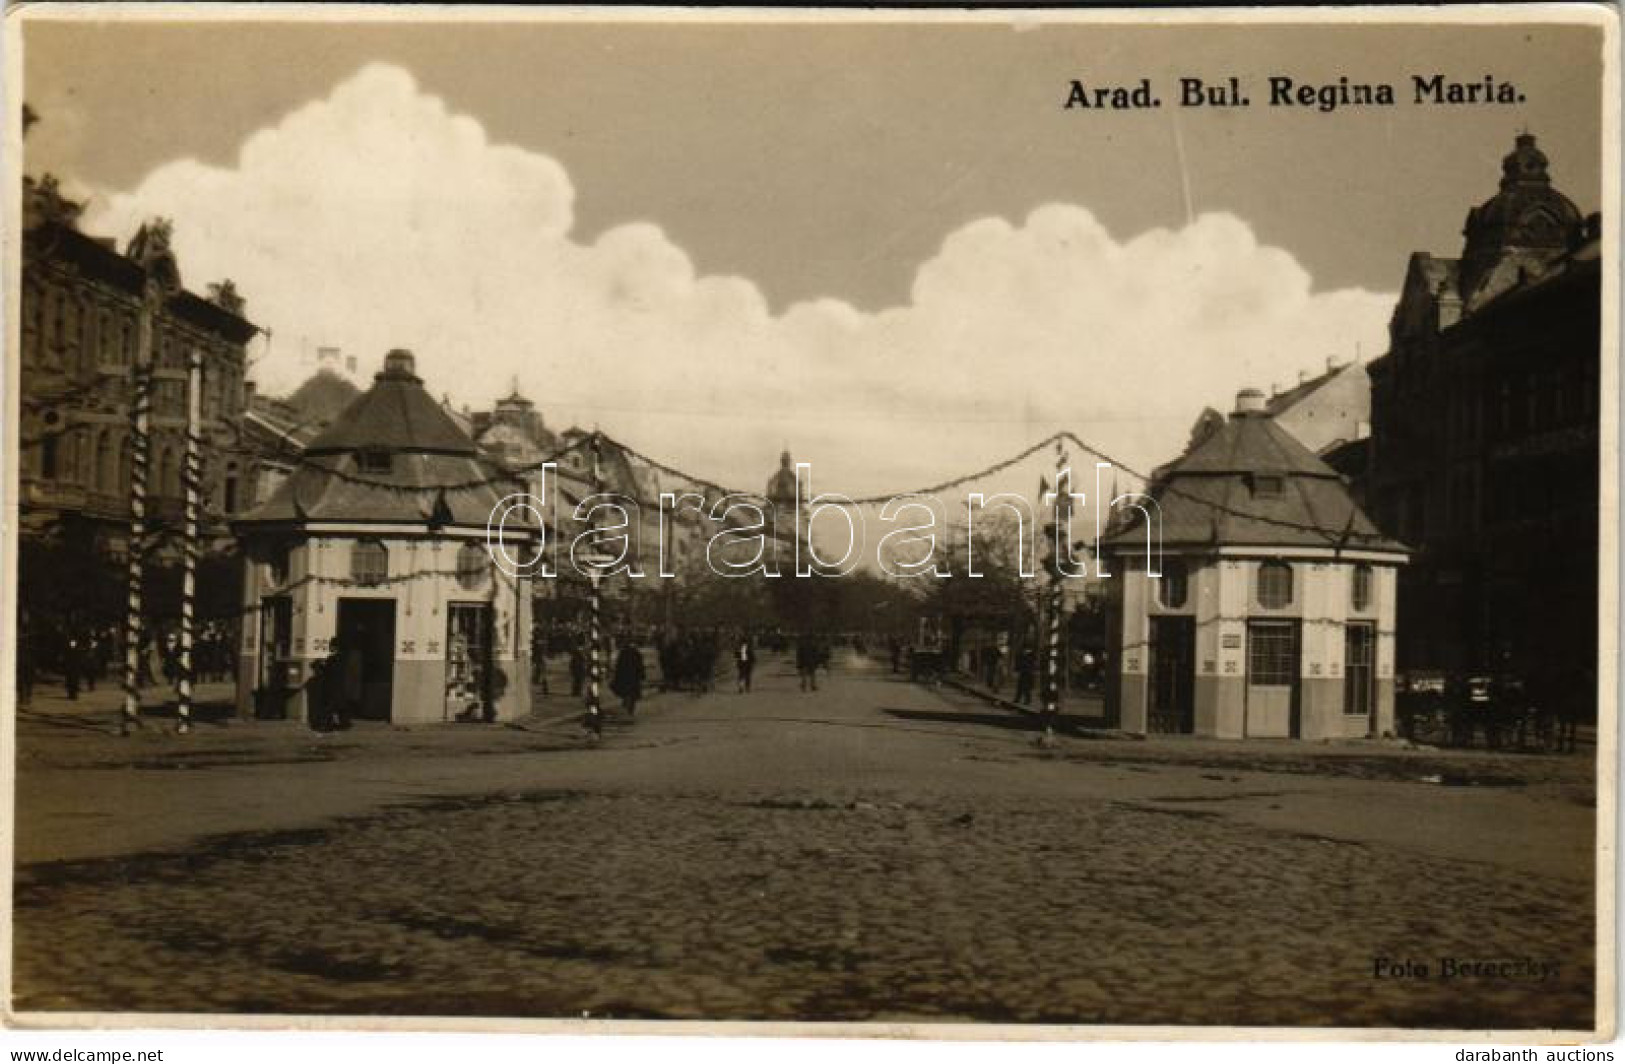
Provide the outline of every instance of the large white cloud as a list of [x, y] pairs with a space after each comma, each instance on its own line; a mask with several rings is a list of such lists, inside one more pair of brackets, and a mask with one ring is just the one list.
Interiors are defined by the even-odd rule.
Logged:
[[1065, 426], [1146, 467], [1171, 456], [1203, 405], [1224, 406], [1239, 386], [1291, 380], [1330, 356], [1381, 350], [1391, 296], [1356, 290], [1320, 293], [1289, 252], [1259, 245], [1247, 223], [1230, 215], [1206, 214], [1184, 227], [1116, 239], [1082, 206], [1048, 204], [1018, 223], [985, 217], [948, 234], [936, 256], [919, 266], [909, 304], [869, 314], [831, 297], [774, 312], [748, 279], [697, 275], [690, 258], [654, 224], [623, 225], [587, 241], [572, 235], [573, 188], [561, 165], [542, 155], [491, 142], [474, 119], [452, 113], [399, 68], [373, 64], [246, 142], [229, 170], [180, 159], [151, 172], [134, 191], [97, 197], [86, 227], [125, 238], [149, 215], [173, 217], [181, 265], [192, 287], [229, 275], [275, 338], [256, 372], [265, 391], [290, 390], [309, 370], [300, 349], [336, 344], [371, 370], [388, 347], [412, 347], [431, 390], [477, 406], [490, 403], [515, 377], [553, 424], [590, 423], [683, 466], [747, 487], [760, 487], [784, 444], [815, 464], [815, 488], [867, 492], [937, 481]]

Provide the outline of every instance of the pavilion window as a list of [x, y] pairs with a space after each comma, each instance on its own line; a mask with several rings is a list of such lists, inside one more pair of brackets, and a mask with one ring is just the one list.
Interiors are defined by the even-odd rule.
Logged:
[[358, 540], [353, 546], [351, 554], [351, 579], [362, 586], [374, 586], [384, 583], [388, 576], [388, 555], [386, 547], [379, 540]]
[[1371, 607], [1374, 571], [1370, 564], [1358, 564], [1351, 571], [1351, 600], [1353, 608], [1357, 611], [1364, 611]]
[[1345, 628], [1345, 675], [1344, 714], [1351, 716], [1369, 716], [1374, 702], [1375, 628], [1371, 622], [1355, 622]]
[[1163, 561], [1161, 577], [1159, 583], [1159, 598], [1164, 607], [1173, 609], [1184, 607], [1188, 598], [1188, 572], [1186, 564], [1182, 559], [1168, 558]]
[[392, 455], [390, 451], [379, 449], [366, 449], [357, 452], [357, 467], [362, 473], [381, 474], [389, 474], [392, 470]]
[[1258, 603], [1265, 608], [1277, 609], [1289, 606], [1293, 599], [1293, 574], [1290, 564], [1279, 561], [1269, 561], [1261, 564], [1257, 570], [1256, 591]]
[[1253, 477], [1253, 492], [1255, 497], [1270, 499], [1281, 498], [1284, 493], [1284, 477], [1278, 475], [1258, 474]]
[[460, 586], [468, 590], [477, 589], [485, 583], [489, 569], [489, 555], [484, 547], [476, 543], [467, 543], [459, 550], [457, 558], [456, 578]]

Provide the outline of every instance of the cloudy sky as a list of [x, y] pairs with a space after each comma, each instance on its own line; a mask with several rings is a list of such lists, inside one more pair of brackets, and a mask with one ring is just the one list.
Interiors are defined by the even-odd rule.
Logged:
[[[171, 216], [187, 283], [232, 277], [273, 339], [259, 345], [258, 379], [272, 393], [296, 386], [316, 345], [338, 345], [370, 374], [390, 346], [412, 347], [431, 390], [478, 407], [518, 383], [554, 426], [593, 424], [673, 463], [729, 483], [759, 488], [786, 444], [815, 467], [815, 488], [865, 493], [917, 487], [994, 460], [1062, 426], [1143, 467], [1170, 458], [1204, 404], [1226, 409], [1238, 387], [1290, 383], [1334, 358], [1379, 354], [1407, 255], [1415, 248], [1456, 255], [1466, 209], [1494, 193], [1501, 159], [1522, 127], [1537, 133], [1560, 186], [1587, 212], [1599, 208], [1601, 35], [1586, 27], [1456, 26], [1274, 28], [827, 24], [150, 24], [32, 21], [25, 30], [25, 97], [41, 119], [26, 143], [26, 169], [54, 171], [89, 202], [85, 228], [125, 240], [147, 215]], [[1397, 83], [1402, 106], [1388, 109], [1065, 111], [1070, 79], [1105, 85], [1151, 79], [1170, 99], [1181, 74], [1220, 80], [1234, 73], [1262, 104], [1265, 76]], [[1409, 107], [1410, 73], [1514, 81], [1527, 102], [1509, 107]]]

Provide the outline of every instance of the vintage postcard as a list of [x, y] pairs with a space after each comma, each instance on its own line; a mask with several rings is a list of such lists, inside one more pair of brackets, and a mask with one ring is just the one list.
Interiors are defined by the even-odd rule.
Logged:
[[4, 767], [10, 778], [8, 1020], [19, 1027], [289, 1026], [902, 1034], [948, 1038], [1251, 1037], [1599, 1039], [1614, 1030], [1619, 42], [1615, 9], [1594, 5], [1176, 11], [597, 9], [37, 4], [6, 19]]

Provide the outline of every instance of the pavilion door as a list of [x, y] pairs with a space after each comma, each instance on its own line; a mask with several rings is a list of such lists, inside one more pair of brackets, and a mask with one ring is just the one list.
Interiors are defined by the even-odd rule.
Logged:
[[1246, 701], [1246, 736], [1289, 738], [1298, 736], [1299, 637], [1297, 621], [1254, 621], [1248, 624], [1248, 667]]
[[1376, 633], [1374, 623], [1350, 621], [1345, 628], [1345, 668], [1344, 717], [1363, 717], [1368, 721], [1368, 733], [1376, 735], [1375, 704], [1375, 681], [1374, 676]]
[[1190, 734], [1194, 726], [1194, 650], [1195, 626], [1193, 617], [1151, 617], [1149, 668], [1150, 680], [1148, 715], [1148, 731], [1160, 733]]
[[[360, 719], [387, 721], [391, 719], [396, 604], [394, 599], [342, 598], [338, 605], [338, 636], [340, 648], [340, 682], [347, 688], [358, 681], [359, 691], [344, 691], [346, 701], [352, 701], [354, 715]], [[358, 664], [350, 660], [352, 653], [360, 658]]]

